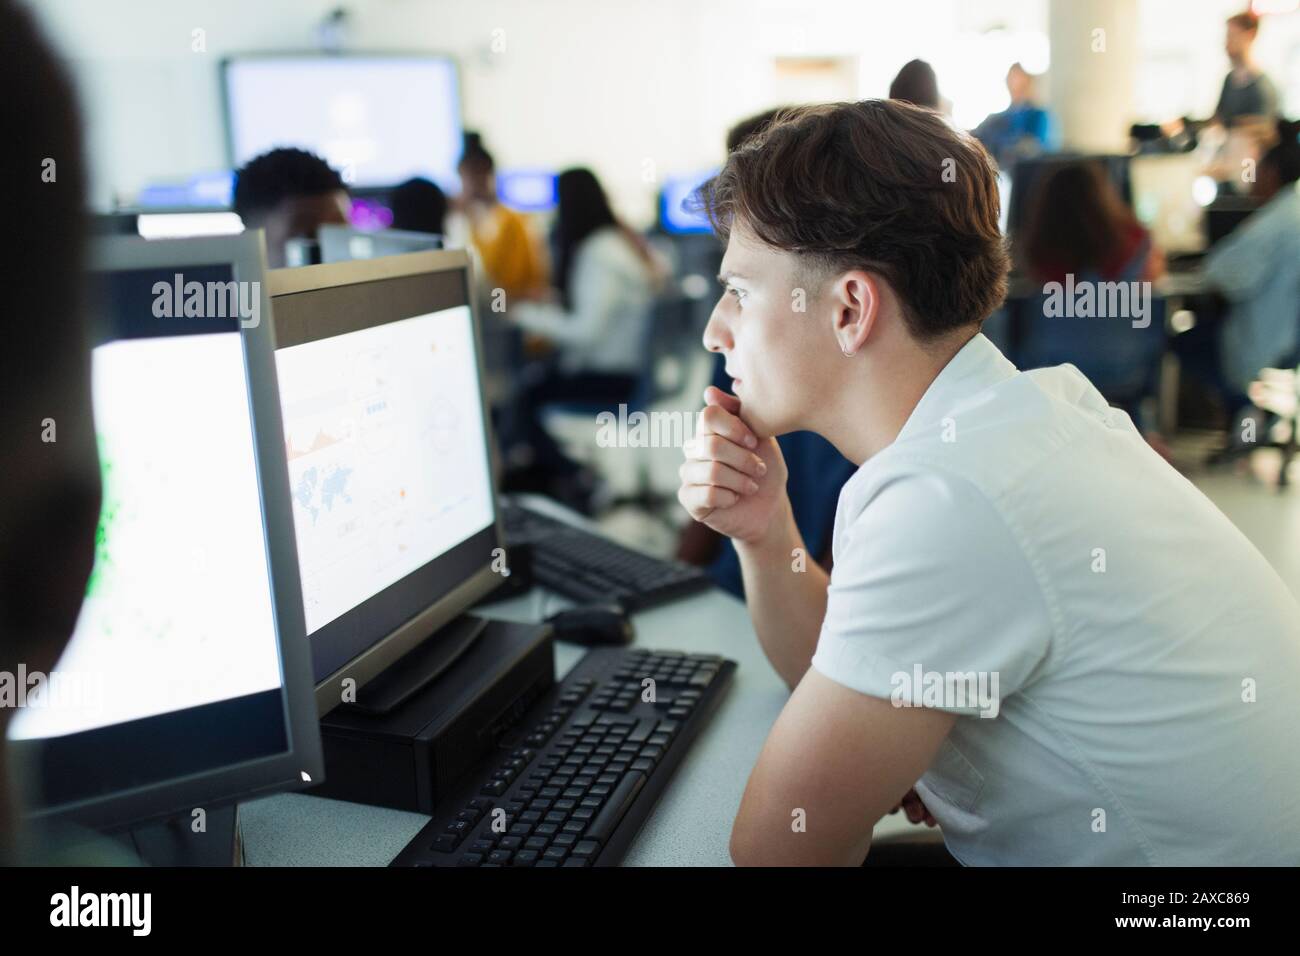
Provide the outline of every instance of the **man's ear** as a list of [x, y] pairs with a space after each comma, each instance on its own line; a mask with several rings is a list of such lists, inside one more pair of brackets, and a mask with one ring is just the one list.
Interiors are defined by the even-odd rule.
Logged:
[[882, 304], [881, 285], [877, 276], [862, 270], [853, 270], [842, 274], [834, 282], [831, 288], [830, 301], [833, 311], [834, 333], [841, 351], [851, 356], [864, 346], [873, 329]]

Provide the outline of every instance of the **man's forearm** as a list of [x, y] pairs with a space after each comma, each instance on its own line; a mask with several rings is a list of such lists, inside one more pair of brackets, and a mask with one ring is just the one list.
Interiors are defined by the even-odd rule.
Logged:
[[744, 580], [746, 599], [754, 627], [766, 656], [790, 688], [797, 685], [809, 667], [826, 609], [829, 577], [808, 553], [788, 505], [763, 540], [752, 542], [735, 541]]

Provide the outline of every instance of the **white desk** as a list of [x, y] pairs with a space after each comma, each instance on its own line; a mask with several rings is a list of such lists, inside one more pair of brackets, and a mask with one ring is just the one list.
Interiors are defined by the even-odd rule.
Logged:
[[[762, 654], [743, 603], [718, 589], [635, 614], [636, 645], [651, 648], [722, 654], [739, 663], [730, 687], [715, 714], [691, 748], [626, 855], [624, 864], [646, 866], [729, 866], [728, 839], [746, 781], [769, 731], [790, 693]], [[257, 800], [240, 807], [247, 862], [252, 865], [387, 865], [429, 820], [426, 815], [287, 793]], [[563, 599], [537, 588], [523, 596], [477, 608], [475, 613], [512, 620], [538, 621], [567, 603]], [[875, 837], [931, 832], [909, 823], [901, 812], [883, 819], [876, 829]], [[587, 648], [556, 642], [557, 681], [577, 662]]]

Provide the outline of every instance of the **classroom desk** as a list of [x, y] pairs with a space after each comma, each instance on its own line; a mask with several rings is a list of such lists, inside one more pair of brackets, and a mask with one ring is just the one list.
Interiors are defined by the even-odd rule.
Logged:
[[[717, 589], [634, 614], [635, 646], [721, 654], [739, 662], [733, 681], [715, 714], [695, 742], [626, 854], [624, 866], [730, 866], [728, 847], [730, 828], [748, 777], [766, 736], [790, 693], [761, 652], [743, 603]], [[299, 794], [283, 794], [244, 803], [240, 810], [246, 862], [251, 865], [387, 865], [430, 819], [423, 814], [368, 806]], [[477, 607], [474, 613], [511, 620], [537, 621], [570, 603], [552, 593], [536, 587], [525, 595]], [[937, 832], [908, 823], [902, 812], [885, 818], [876, 826], [875, 839], [912, 835], [933, 839]], [[587, 648], [556, 641], [555, 656], [557, 681], [578, 661]], [[544, 510], [562, 517], [553, 507]]]

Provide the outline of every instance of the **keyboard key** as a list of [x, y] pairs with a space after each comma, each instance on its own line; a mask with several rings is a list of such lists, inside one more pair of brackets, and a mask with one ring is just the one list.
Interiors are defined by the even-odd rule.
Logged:
[[633, 771], [624, 776], [595, 820], [591, 823], [586, 832], [587, 837], [603, 845], [613, 833], [617, 825], [626, 813], [641, 790], [647, 779], [644, 773]]
[[637, 724], [627, 736], [626, 740], [630, 743], [645, 743], [657, 725], [656, 721], [652, 719], [642, 719], [637, 722]]

